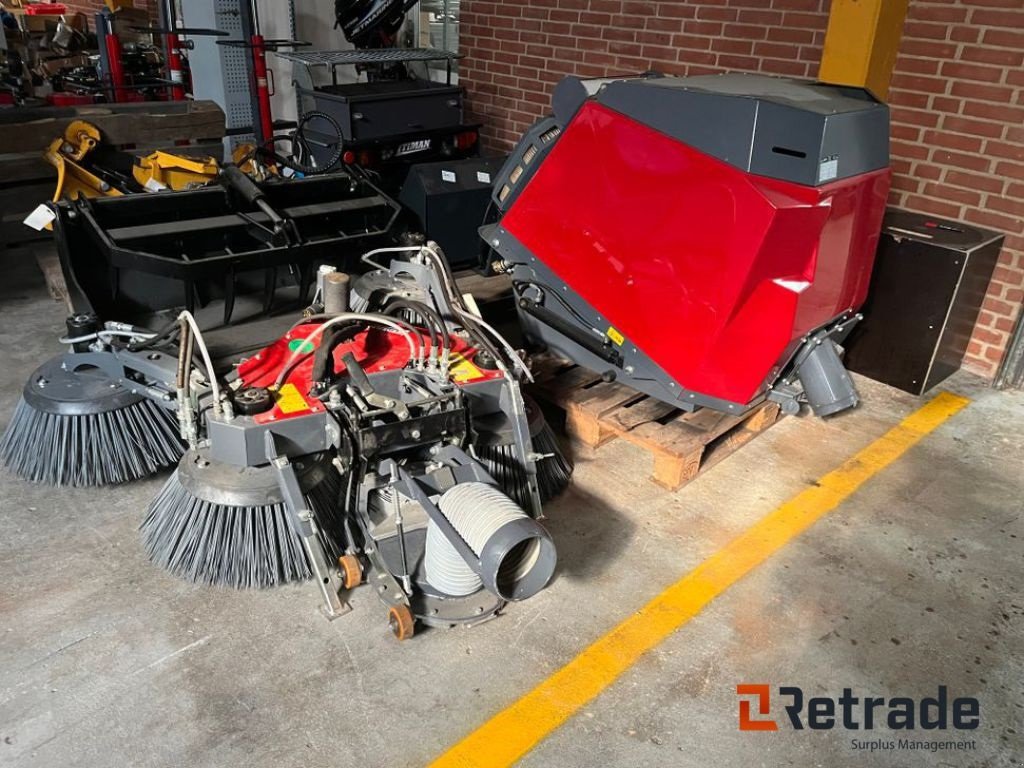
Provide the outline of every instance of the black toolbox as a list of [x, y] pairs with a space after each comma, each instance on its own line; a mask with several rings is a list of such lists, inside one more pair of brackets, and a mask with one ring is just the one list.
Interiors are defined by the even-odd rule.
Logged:
[[865, 319], [856, 325], [847, 340], [845, 361], [847, 369], [919, 396], [960, 368], [1003, 244], [1004, 235], [970, 225], [890, 208], [886, 213], [867, 300], [862, 310]]
[[301, 98], [311, 100], [315, 110], [328, 114], [338, 122], [345, 142], [358, 142], [459, 127], [463, 119], [463, 90], [458, 86], [418, 79], [407, 80], [332, 84], [312, 89], [298, 88]]

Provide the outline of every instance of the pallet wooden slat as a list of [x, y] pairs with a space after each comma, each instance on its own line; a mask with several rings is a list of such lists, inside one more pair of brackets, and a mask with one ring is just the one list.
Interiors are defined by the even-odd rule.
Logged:
[[224, 114], [216, 104], [210, 101], [188, 102], [149, 102], [122, 104], [89, 105], [65, 108], [45, 107], [21, 110], [9, 110], [10, 114], [0, 120], [0, 148], [6, 153], [41, 152], [75, 120], [85, 120], [98, 126], [107, 142], [114, 145], [163, 143], [183, 139], [215, 139], [224, 136]]
[[673, 406], [651, 398], [644, 398], [643, 400], [623, 408], [612, 414], [610, 418], [615, 425], [626, 432], [646, 423], [655, 422], [676, 410]]
[[73, 310], [57, 252], [51, 243], [40, 243], [29, 248], [30, 253], [35, 259], [40, 270], [42, 271], [48, 292], [53, 299], [64, 304], [69, 312]]
[[567, 431], [580, 442], [595, 449], [618, 437], [646, 450], [653, 458], [652, 481], [672, 491], [716, 464], [774, 424], [780, 417], [778, 404], [766, 402], [743, 414], [735, 416], [706, 409], [686, 412], [619, 384], [603, 382], [597, 374], [564, 362], [542, 358], [537, 368], [536, 394], [565, 410]]

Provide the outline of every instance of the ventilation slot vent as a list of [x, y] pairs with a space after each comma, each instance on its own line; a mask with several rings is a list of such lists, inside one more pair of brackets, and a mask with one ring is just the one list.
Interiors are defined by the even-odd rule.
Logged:
[[541, 135], [541, 141], [545, 143], [549, 143], [559, 136], [562, 130], [558, 127], [554, 127], [546, 131]]
[[778, 146], [772, 146], [772, 152], [778, 154], [791, 157], [803, 159], [807, 157], [807, 153], [799, 150]]

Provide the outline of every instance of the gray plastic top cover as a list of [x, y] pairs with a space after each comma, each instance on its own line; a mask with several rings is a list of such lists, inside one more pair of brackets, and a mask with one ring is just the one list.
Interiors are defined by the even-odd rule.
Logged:
[[[556, 118], [567, 119], [586, 97], [749, 173], [815, 186], [889, 166], [889, 108], [862, 88], [753, 74], [731, 73], [683, 78], [652, 75], [600, 81], [595, 88], [586, 88], [587, 81], [560, 84], [555, 100]], [[568, 101], [577, 101], [574, 105], [559, 103], [559, 89]]]

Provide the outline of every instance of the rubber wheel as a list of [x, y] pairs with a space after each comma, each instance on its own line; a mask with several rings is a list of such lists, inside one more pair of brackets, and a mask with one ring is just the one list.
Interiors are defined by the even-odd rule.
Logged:
[[340, 568], [344, 589], [352, 589], [361, 584], [363, 580], [363, 571], [362, 566], [359, 560], [355, 555], [345, 554], [338, 557], [338, 563]]
[[404, 641], [412, 637], [414, 633], [414, 618], [409, 607], [402, 605], [396, 605], [389, 608], [388, 616], [389, 618], [389, 626], [393, 634], [400, 641]]

